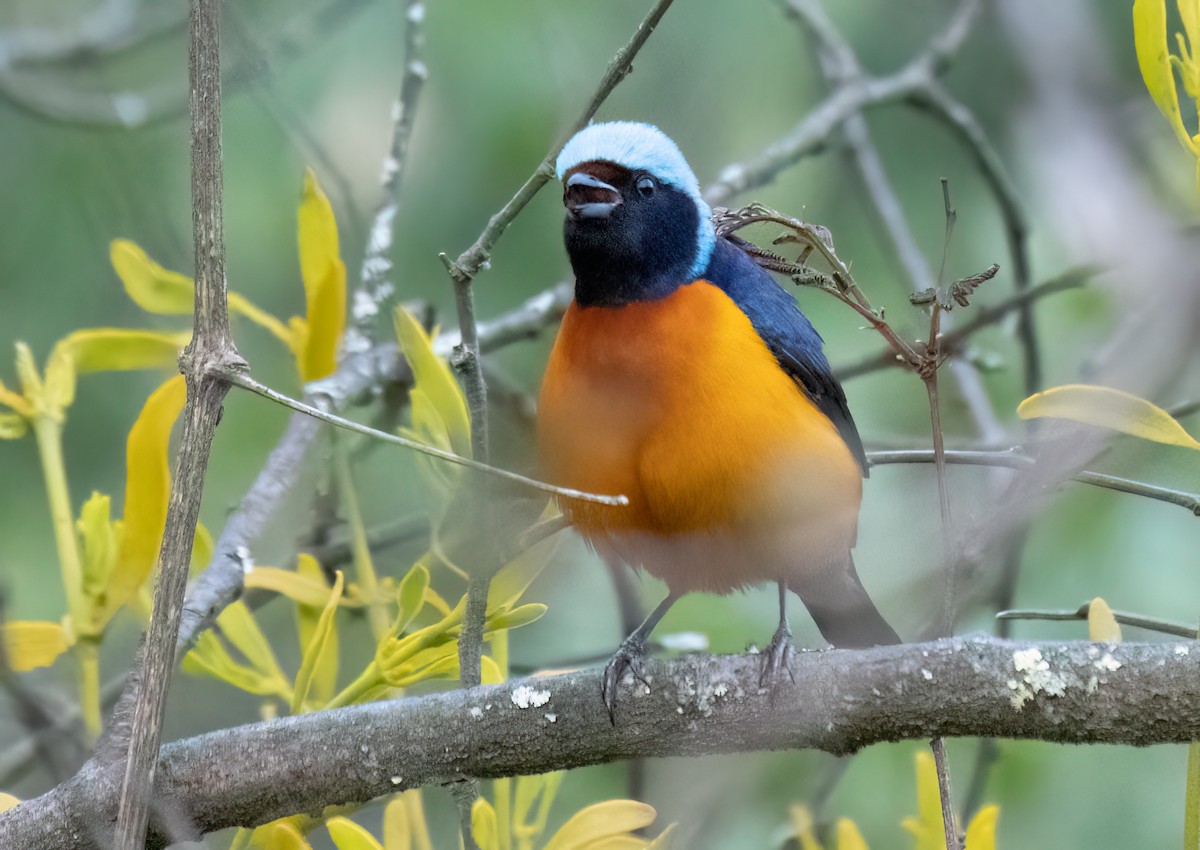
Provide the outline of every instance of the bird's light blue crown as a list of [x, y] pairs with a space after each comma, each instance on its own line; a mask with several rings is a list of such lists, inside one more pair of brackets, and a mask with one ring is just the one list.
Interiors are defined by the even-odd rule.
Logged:
[[700, 220], [697, 236], [697, 257], [689, 273], [694, 278], [699, 277], [707, 268], [715, 243], [715, 233], [711, 218], [711, 210], [701, 195], [699, 182], [676, 144], [655, 126], [634, 122], [609, 122], [589, 125], [571, 138], [556, 159], [556, 173], [559, 180], [573, 167], [594, 160], [608, 161], [635, 171], [645, 171], [688, 195], [696, 205]]

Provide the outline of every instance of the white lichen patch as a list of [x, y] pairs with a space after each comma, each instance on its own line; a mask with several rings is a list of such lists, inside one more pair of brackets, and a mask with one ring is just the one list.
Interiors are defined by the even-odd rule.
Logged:
[[1007, 681], [1007, 686], [1014, 692], [1010, 700], [1015, 710], [1019, 710], [1028, 702], [1034, 699], [1038, 694], [1043, 693], [1053, 696], [1061, 696], [1070, 683], [1063, 675], [1051, 669], [1048, 661], [1044, 659], [1039, 649], [1034, 647], [1028, 649], [1018, 650], [1013, 653], [1013, 662], [1017, 677]]
[[1101, 658], [1094, 663], [1095, 667], [1100, 670], [1110, 672], [1120, 669], [1123, 664], [1113, 657], [1111, 653], [1106, 652]]
[[390, 777], [391, 783], [397, 786], [403, 783], [403, 777], [399, 775], [394, 775]]
[[728, 686], [724, 683], [720, 683], [714, 688], [713, 693], [714, 697], [719, 698], [725, 697], [728, 693]]
[[933, 681], [933, 676], [932, 672], [927, 669], [922, 668], [921, 673], [923, 677], [926, 681]]
[[472, 717], [477, 720], [482, 719], [483, 715], [483, 709], [478, 706], [474, 706], [470, 708], [469, 712]]
[[546, 720], [550, 723], [555, 723], [558, 715], [555, 713], [546, 713], [544, 716]]
[[1174, 647], [1174, 654], [1180, 656], [1187, 656], [1190, 651], [1188, 646], [1184, 644], [1179, 644]]
[[535, 708], [544, 705], [549, 701], [551, 695], [549, 690], [538, 690], [527, 685], [522, 685], [514, 689], [510, 697], [513, 704], [520, 709]]

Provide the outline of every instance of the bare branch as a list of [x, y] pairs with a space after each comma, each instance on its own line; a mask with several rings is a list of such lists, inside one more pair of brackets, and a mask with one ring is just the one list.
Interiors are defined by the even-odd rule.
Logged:
[[[139, 668], [114, 711], [114, 733], [107, 745], [110, 753], [128, 742], [127, 760], [114, 759], [123, 771], [116, 823], [115, 847], [141, 847], [144, 842], [167, 694], [173, 674], [176, 642], [211, 445], [229, 386], [226, 375], [246, 368], [230, 337], [224, 259], [222, 192], [220, 35], [219, 0], [192, 0], [189, 22], [189, 61], [192, 164], [192, 205], [196, 268], [193, 338], [179, 360], [188, 386], [184, 426], [158, 562], [158, 578], [150, 623], [142, 648]], [[129, 722], [128, 737], [123, 734], [125, 722]]]
[[[403, 789], [473, 777], [488, 778], [537, 773], [635, 758], [688, 756], [803, 747], [844, 755], [878, 742], [961, 736], [990, 736], [1067, 743], [1151, 744], [1187, 742], [1200, 736], [1200, 654], [1188, 643], [1021, 643], [976, 636], [870, 649], [797, 653], [791, 662], [792, 673], [769, 690], [758, 688], [759, 656], [695, 656], [646, 664], [650, 688], [627, 686], [613, 725], [599, 697], [599, 672], [593, 670], [295, 716], [211, 733], [164, 746], [156, 792], [163, 808], [177, 808], [201, 833], [236, 825], [254, 825], [300, 811], [318, 811], [325, 805], [362, 802]], [[65, 850], [99, 846], [88, 837], [91, 825], [111, 816], [110, 774], [98, 767], [0, 816], [0, 846]], [[535, 708], [513, 694], [519, 688], [532, 689], [545, 703]]]

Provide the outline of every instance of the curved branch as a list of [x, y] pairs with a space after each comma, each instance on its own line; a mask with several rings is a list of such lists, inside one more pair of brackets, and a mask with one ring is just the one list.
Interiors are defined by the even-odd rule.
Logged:
[[[469, 777], [494, 778], [647, 757], [671, 757], [775, 749], [818, 749], [841, 755], [881, 742], [948, 736], [988, 736], [1065, 743], [1153, 744], [1186, 742], [1200, 737], [1200, 653], [1191, 642], [1103, 644], [1010, 642], [979, 636], [861, 650], [800, 653], [773, 690], [759, 689], [759, 656], [692, 656], [647, 664], [650, 687], [624, 685], [613, 725], [600, 698], [599, 673], [593, 670], [320, 712], [222, 730], [171, 744], [161, 750], [155, 803], [205, 832], [236, 825], [254, 825], [299, 811], [318, 811], [325, 805], [360, 802], [405, 789]], [[67, 850], [98, 846], [92, 832], [112, 815], [111, 769], [92, 768], [67, 783], [0, 816], [0, 845]]]

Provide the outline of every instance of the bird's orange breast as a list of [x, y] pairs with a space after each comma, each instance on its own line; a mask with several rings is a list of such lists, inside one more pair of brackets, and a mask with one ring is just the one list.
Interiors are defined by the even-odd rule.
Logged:
[[612, 308], [571, 306], [566, 313], [542, 384], [538, 420], [539, 452], [544, 475], [554, 483], [591, 492], [628, 496], [627, 507], [608, 507], [573, 501], [562, 506], [573, 524], [597, 548], [644, 567], [678, 589], [728, 590], [748, 583], [781, 578], [846, 555], [854, 539], [861, 488], [859, 466], [835, 428], [781, 368], [744, 313], [720, 288], [699, 280], [661, 299]]

